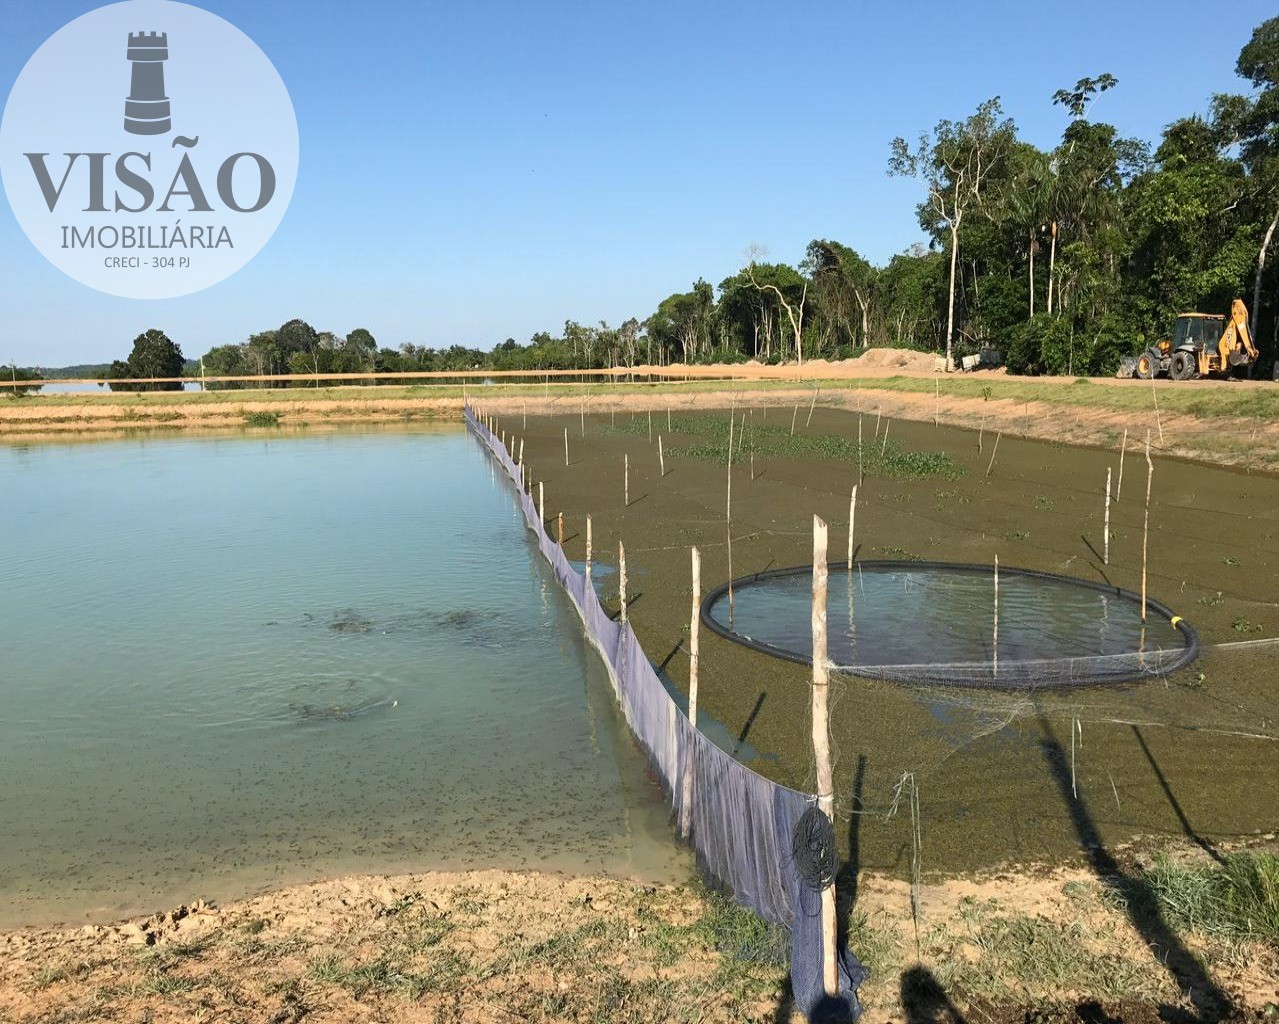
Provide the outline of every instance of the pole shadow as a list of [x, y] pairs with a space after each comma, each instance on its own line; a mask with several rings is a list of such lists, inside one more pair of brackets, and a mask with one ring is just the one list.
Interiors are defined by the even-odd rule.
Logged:
[[838, 945], [842, 948], [847, 947], [849, 918], [857, 903], [860, 868], [860, 828], [863, 806], [863, 794], [867, 763], [867, 756], [859, 754], [854, 778], [848, 834], [848, 848], [847, 859], [841, 864], [836, 877], [836, 904]]
[[1196, 832], [1186, 816], [1169, 783], [1143, 736], [1139, 726], [1133, 725], [1131, 729], [1168, 800], [1170, 806], [1176, 815], [1185, 835], [1219, 864], [1225, 864], [1225, 859], [1209, 841]]
[[1038, 711], [1037, 718], [1041, 733], [1040, 747], [1050, 774], [1058, 789], [1088, 863], [1100, 882], [1122, 898], [1122, 904], [1132, 924], [1161, 965], [1169, 971], [1194, 1008], [1193, 1014], [1187, 1014], [1182, 1007], [1164, 1005], [1159, 1007], [1160, 1019], [1171, 1024], [1182, 1024], [1216, 1022], [1230, 1018], [1235, 1013], [1232, 1002], [1192, 951], [1188, 949], [1164, 918], [1153, 890], [1139, 876], [1127, 874], [1104, 845], [1099, 831], [1085, 801], [1074, 797], [1069, 755], [1062, 747], [1046, 717]]
[[761, 691], [737, 738], [732, 754], [735, 758], [745, 742], [766, 700], [767, 691]]

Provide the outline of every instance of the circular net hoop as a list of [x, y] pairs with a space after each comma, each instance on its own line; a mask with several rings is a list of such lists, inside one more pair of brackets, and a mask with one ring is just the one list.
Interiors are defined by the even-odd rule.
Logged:
[[[1147, 597], [1145, 621], [1141, 618], [1141, 595], [1115, 586], [1057, 574], [1001, 566], [998, 572], [1002, 603], [996, 644], [994, 566], [962, 563], [879, 560], [829, 563], [828, 654], [833, 672], [906, 684], [1017, 690], [1098, 686], [1164, 676], [1193, 662], [1201, 649], [1197, 632], [1163, 603]], [[739, 577], [708, 592], [700, 608], [701, 621], [717, 635], [767, 655], [811, 665], [811, 566], [796, 566]], [[873, 574], [889, 580], [894, 590], [868, 594], [862, 581]], [[788, 600], [770, 605], [767, 595], [780, 587], [788, 593]], [[728, 594], [731, 585], [736, 613], [730, 620]], [[937, 599], [943, 610], [920, 613]], [[904, 595], [899, 600], [893, 594], [900, 583]], [[1046, 657], [1037, 653], [1041, 646], [1052, 650]], [[1062, 610], [1075, 605], [1073, 617]], [[944, 656], [958, 647], [956, 658]]]

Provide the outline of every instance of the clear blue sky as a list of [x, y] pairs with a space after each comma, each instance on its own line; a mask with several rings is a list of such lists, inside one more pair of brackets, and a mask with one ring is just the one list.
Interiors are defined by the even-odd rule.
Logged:
[[[715, 284], [736, 270], [748, 243], [764, 245], [771, 260], [797, 262], [812, 237], [837, 238], [880, 264], [921, 238], [915, 219], [917, 187], [884, 175], [890, 139], [969, 114], [981, 100], [998, 94], [1027, 141], [1052, 146], [1066, 121], [1050, 95], [1082, 76], [1111, 71], [1120, 81], [1093, 111], [1123, 133], [1153, 140], [1173, 118], [1206, 110], [1211, 93], [1243, 89], [1233, 70], [1239, 49], [1274, 7], [1261, 1], [1085, 0], [1073, 4], [812, 2], [560, 3], [473, 0], [466, 4], [424, 4], [415, 0], [312, 1], [206, 0], [201, 5], [238, 25], [273, 59], [294, 99], [302, 147], [298, 186], [276, 238], [247, 268], [207, 292], [153, 303], [105, 296], [67, 279], [33, 250], [4, 203], [0, 215], [0, 361], [52, 365], [123, 357], [136, 333], [153, 326], [167, 330], [190, 357], [300, 315], [321, 330], [371, 329], [382, 345], [460, 343], [482, 347], [576, 321], [643, 319], [662, 298], [702, 276]], [[28, 57], [54, 30], [95, 5], [74, 0], [6, 1], [0, 44], [0, 90], [6, 95]]]

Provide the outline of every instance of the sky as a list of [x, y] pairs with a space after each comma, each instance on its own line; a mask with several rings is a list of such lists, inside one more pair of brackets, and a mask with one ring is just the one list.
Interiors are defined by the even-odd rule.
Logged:
[[[747, 245], [763, 246], [770, 261], [798, 262], [811, 238], [835, 238], [881, 264], [923, 238], [917, 223], [918, 185], [885, 175], [891, 139], [967, 116], [985, 99], [998, 95], [1025, 140], [1049, 148], [1067, 123], [1051, 94], [1083, 76], [1111, 72], [1120, 83], [1096, 102], [1091, 116], [1150, 141], [1173, 119], [1206, 110], [1212, 93], [1246, 90], [1233, 71], [1239, 50], [1274, 7], [1261, 1], [1085, 0], [1070, 4], [855, 2], [564, 2], [481, 0], [450, 4], [403, 0], [204, 0], [199, 5], [239, 26], [270, 56], [293, 98], [302, 156], [292, 204], [274, 237], [248, 266], [205, 292], [152, 302], [101, 295], [65, 276], [35, 252], [6, 203], [0, 203], [0, 362], [49, 366], [124, 358], [136, 334], [157, 326], [192, 356], [298, 317], [341, 334], [366, 326], [383, 346], [461, 344], [483, 348], [564, 325], [648, 317], [663, 298], [702, 277], [715, 284], [739, 270]], [[5, 98], [26, 61], [50, 34], [99, 3], [4, 0], [0, 92]]]

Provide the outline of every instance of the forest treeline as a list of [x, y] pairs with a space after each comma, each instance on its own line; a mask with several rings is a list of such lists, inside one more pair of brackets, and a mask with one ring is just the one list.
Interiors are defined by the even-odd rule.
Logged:
[[[1094, 114], [1098, 99], [1121, 84], [1108, 73], [1082, 79], [1043, 101], [1061, 108], [1064, 129], [1057, 145], [1046, 151], [1023, 140], [995, 97], [960, 120], [944, 120], [913, 138], [893, 140], [885, 171], [919, 183], [918, 219], [929, 240], [877, 267], [849, 244], [827, 238], [812, 240], [798, 266], [769, 262], [760, 250], [747, 250], [742, 270], [713, 285], [703, 279], [661, 301], [652, 314], [616, 325], [567, 322], [559, 334], [537, 333], [526, 345], [509, 338], [489, 351], [471, 348], [381, 347], [365, 328], [337, 336], [296, 320], [238, 343], [218, 346], [187, 367], [188, 375], [312, 374], [427, 370], [585, 368], [678, 362], [776, 361], [852, 357], [872, 346], [912, 347], [960, 356], [991, 344], [1003, 350], [1012, 372], [1102, 374], [1168, 331], [1180, 311], [1225, 314], [1236, 296], [1248, 303], [1264, 366], [1279, 348], [1279, 279], [1267, 258], [1279, 219], [1279, 16], [1260, 24], [1237, 58], [1240, 93], [1212, 96], [1205, 114], [1190, 114], [1169, 124], [1156, 142], [1127, 138]], [[114, 364], [113, 375], [123, 380], [159, 363], [131, 358]], [[143, 347], [154, 357], [153, 338]]]

